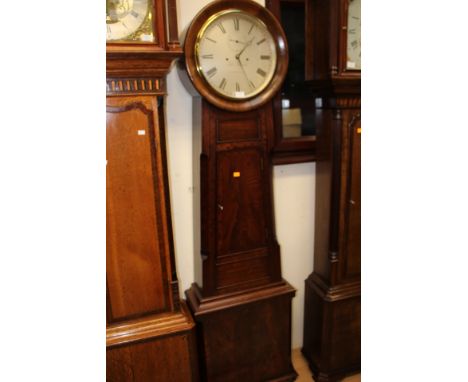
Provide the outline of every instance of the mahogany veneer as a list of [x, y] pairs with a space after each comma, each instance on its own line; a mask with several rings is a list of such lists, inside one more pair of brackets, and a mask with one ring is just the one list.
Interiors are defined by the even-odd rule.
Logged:
[[291, 363], [291, 301], [295, 294], [295, 289], [285, 281], [271, 286], [215, 297], [204, 297], [201, 289], [195, 284], [186, 292], [188, 301], [197, 323], [197, 330], [199, 341], [199, 352], [201, 361], [201, 376], [204, 381], [234, 382], [243, 381], [272, 381], [278, 382], [294, 381], [297, 375]]
[[280, 251], [275, 234], [272, 201], [272, 183], [271, 146], [273, 141], [272, 108], [271, 101], [262, 107], [246, 112], [223, 111], [203, 100], [202, 108], [201, 201], [201, 249], [203, 276], [186, 293], [188, 303], [197, 324], [201, 374], [204, 381], [292, 381], [297, 377], [291, 362], [291, 301], [295, 294], [294, 288], [281, 278]]
[[[291, 301], [296, 292], [281, 276], [280, 249], [276, 239], [273, 209], [272, 182], [272, 147], [274, 140], [272, 98], [279, 89], [286, 73], [288, 62], [288, 48], [281, 26], [271, 13], [259, 4], [249, 0], [214, 1], [198, 13], [188, 29], [184, 48], [186, 69], [193, 86], [202, 98], [201, 102], [194, 101], [194, 138], [200, 134], [197, 127], [201, 127], [200, 185], [201, 207], [201, 256], [196, 259], [197, 280], [186, 293], [188, 304], [197, 323], [198, 344], [202, 380], [210, 382], [267, 381], [293, 381], [296, 375], [291, 362]], [[259, 18], [267, 27], [275, 42], [278, 60], [272, 82], [257, 95], [249, 99], [230, 99], [222, 97], [199, 75], [194, 55], [201, 26], [215, 14], [230, 9], [241, 10]]]

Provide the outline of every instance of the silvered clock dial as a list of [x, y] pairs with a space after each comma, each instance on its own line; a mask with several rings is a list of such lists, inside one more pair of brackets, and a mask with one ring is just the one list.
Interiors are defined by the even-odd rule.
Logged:
[[195, 56], [198, 70], [212, 89], [223, 97], [234, 99], [247, 99], [253, 97], [263, 91], [271, 81], [275, 73], [277, 62], [277, 53], [274, 39], [264, 23], [260, 19], [240, 10], [227, 10], [214, 15], [202, 27], [197, 37]]

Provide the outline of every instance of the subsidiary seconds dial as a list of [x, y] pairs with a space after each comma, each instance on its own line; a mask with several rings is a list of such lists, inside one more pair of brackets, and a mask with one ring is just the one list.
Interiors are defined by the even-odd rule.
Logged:
[[274, 39], [263, 22], [257, 18], [245, 12], [238, 10], [227, 10], [214, 15], [203, 25], [197, 38], [195, 55], [198, 71], [212, 89], [223, 97], [231, 99], [247, 99], [253, 97], [263, 91], [270, 83], [275, 73], [277, 62], [277, 53]]

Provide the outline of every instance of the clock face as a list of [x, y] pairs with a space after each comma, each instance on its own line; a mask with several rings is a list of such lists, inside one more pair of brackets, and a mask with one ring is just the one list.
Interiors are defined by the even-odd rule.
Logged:
[[266, 88], [271, 81], [275, 73], [277, 62], [277, 53], [274, 39], [264, 23], [259, 19], [239, 10], [226, 10], [213, 15], [203, 26], [198, 34], [195, 51], [195, 57], [198, 71], [213, 90], [223, 97], [231, 99], [247, 99], [253, 97]]
[[361, 0], [349, 0], [348, 16], [347, 37], [347, 69], [361, 70]]
[[106, 0], [106, 15], [107, 37], [107, 41], [118, 42], [126, 42], [130, 41], [135, 42], [152, 42], [154, 39], [153, 35], [152, 16], [153, 0]]

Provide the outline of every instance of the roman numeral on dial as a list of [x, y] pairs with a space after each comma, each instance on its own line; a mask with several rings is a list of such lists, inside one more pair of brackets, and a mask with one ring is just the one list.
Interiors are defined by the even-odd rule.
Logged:
[[211, 78], [216, 74], [217, 70], [217, 69], [218, 68], [214, 67], [212, 68], [206, 72], [206, 75], [210, 78]]
[[223, 90], [225, 89], [226, 85], [227, 82], [225, 78], [224, 77], [220, 83], [219, 88]]
[[261, 75], [262, 77], [266, 77], [267, 73], [260, 68], [257, 69], [257, 74]]
[[237, 31], [239, 31], [239, 20], [236, 16], [233, 20], [234, 24], [234, 29]]
[[226, 31], [224, 27], [220, 21], [217, 25], [220, 29], [222, 32], [222, 33], [226, 33]]

